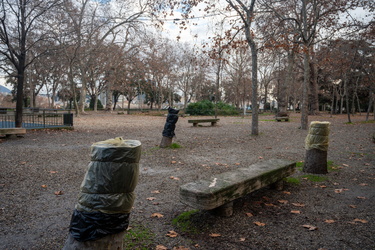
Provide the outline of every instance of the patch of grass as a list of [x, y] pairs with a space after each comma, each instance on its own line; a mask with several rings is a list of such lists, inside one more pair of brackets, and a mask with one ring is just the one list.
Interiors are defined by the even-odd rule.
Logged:
[[357, 123], [364, 124], [371, 123], [375, 123], [375, 120], [370, 120], [366, 121], [361, 121]]
[[292, 177], [288, 177], [284, 179], [284, 181], [290, 184], [294, 184], [296, 185], [300, 184], [300, 179], [298, 178]]
[[262, 119], [259, 121], [275, 121], [275, 119]]
[[128, 230], [125, 234], [123, 242], [124, 242], [124, 249], [136, 249], [147, 250], [152, 248], [154, 240], [155, 235], [147, 228], [140, 224], [137, 224], [132, 226], [132, 228]]
[[302, 161], [300, 161], [296, 163], [296, 168], [300, 171], [302, 171], [304, 164]]
[[172, 225], [176, 226], [179, 230], [185, 233], [196, 234], [197, 234], [200, 232], [199, 228], [195, 227], [191, 221], [191, 217], [199, 211], [200, 210], [193, 210], [185, 212], [184, 212], [172, 220]]
[[182, 148], [182, 146], [177, 143], [172, 143], [169, 147], [169, 148], [174, 149]]
[[334, 164], [334, 162], [329, 160], [328, 162], [327, 160], [327, 166], [328, 172], [336, 171], [340, 171], [339, 170], [338, 166]]
[[301, 178], [305, 178], [309, 180], [309, 181], [316, 182], [322, 182], [327, 180], [328, 178], [329, 177], [315, 175], [309, 174], [310, 175], [305, 175], [301, 176]]

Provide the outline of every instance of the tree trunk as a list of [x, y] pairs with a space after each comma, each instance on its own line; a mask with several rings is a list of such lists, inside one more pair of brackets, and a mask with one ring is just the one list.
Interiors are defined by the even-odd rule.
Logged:
[[312, 115], [316, 115], [318, 113], [319, 109], [319, 104], [318, 95], [317, 84], [316, 67], [314, 62], [310, 61], [310, 79], [309, 84], [310, 82], [309, 91], [309, 97], [311, 108], [311, 113]]
[[349, 98], [348, 92], [347, 81], [346, 77], [345, 76], [344, 83], [344, 91], [346, 98], [346, 110], [348, 118], [348, 122], [351, 123], [350, 111]]
[[309, 55], [307, 45], [305, 45], [305, 50], [303, 63], [304, 65], [304, 76], [303, 85], [302, 89], [303, 89], [302, 93], [301, 116], [301, 129], [306, 130], [308, 129], [308, 88], [310, 80], [310, 74]]
[[[373, 93], [371, 89], [370, 92], [369, 97], [369, 101], [366, 117], [366, 121], [368, 121], [370, 112], [371, 110], [373, 99]], [[375, 115], [374, 118], [375, 120]]]
[[100, 239], [93, 241], [88, 241], [82, 242], [75, 240], [73, 236], [69, 234], [64, 247], [63, 246], [63, 250], [99, 250], [103, 249], [110, 250], [120, 250], [124, 249], [123, 246], [123, 239], [126, 231], [124, 231], [119, 233], [111, 235], [106, 236]]

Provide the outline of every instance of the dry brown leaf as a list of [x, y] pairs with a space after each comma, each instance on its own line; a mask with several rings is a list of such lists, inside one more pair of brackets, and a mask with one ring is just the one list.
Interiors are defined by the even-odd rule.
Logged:
[[246, 216], [248, 217], [252, 217], [255, 216], [251, 213], [246, 213]]
[[277, 206], [271, 203], [265, 203], [265, 206], [274, 207], [275, 207]]
[[168, 178], [175, 180], [181, 180], [177, 177], [171, 176]]
[[155, 197], [150, 197], [146, 198], [147, 200], [152, 201], [156, 199]]
[[336, 222], [333, 220], [328, 220], [328, 219], [323, 222], [330, 224]]
[[178, 162], [176, 161], [171, 161], [171, 164], [176, 164]]
[[323, 185], [318, 186], [321, 188], [327, 188], [327, 186]]
[[346, 164], [342, 164], [343, 166], [348, 167], [350, 166]]
[[359, 219], [355, 219], [352, 221], [356, 222], [367, 223], [369, 222], [367, 220]]
[[42, 188], [47, 188], [47, 185], [41, 185]]
[[58, 171], [49, 171], [49, 173], [53, 174], [58, 173]]
[[256, 224], [258, 226], [264, 226], [267, 224], [260, 222], [257, 221], [253, 223]]
[[179, 234], [174, 231], [170, 231], [165, 235], [172, 238], [179, 236], [177, 235]]
[[301, 203], [290, 203], [294, 206], [299, 207], [305, 207], [305, 204]]
[[335, 189], [335, 193], [341, 193], [345, 191], [348, 191], [350, 189], [346, 189], [343, 188], [339, 189]]
[[289, 202], [286, 200], [278, 200], [279, 203], [283, 204], [287, 204]]
[[362, 186], [368, 186], [368, 184], [366, 183], [362, 183], [358, 185]]
[[21, 165], [24, 165], [28, 162], [25, 161], [20, 162]]
[[290, 195], [291, 193], [292, 192], [284, 191], [282, 192], [285, 194]]
[[164, 217], [165, 216], [159, 213], [154, 213], [150, 216], [152, 217], [155, 218], [153, 217], [160, 218]]
[[150, 193], [156, 194], [159, 194], [161, 192], [159, 190], [155, 190]]
[[155, 250], [167, 250], [168, 248], [162, 245], [157, 245]]
[[291, 210], [291, 213], [296, 214], [301, 214], [301, 211], [297, 210]]
[[63, 195], [63, 191], [55, 191], [54, 194], [57, 195]]
[[366, 197], [358, 196], [357, 199], [368, 199]]
[[317, 227], [310, 225], [302, 225], [303, 227], [308, 229], [309, 231], [313, 231], [319, 229]]
[[235, 163], [236, 166], [237, 164], [237, 166], [241, 164], [239, 163]]
[[349, 205], [349, 207], [353, 208], [357, 208], [357, 206], [355, 205]]
[[183, 246], [177, 246], [179, 247], [174, 247], [173, 250], [190, 250], [190, 248], [187, 248]]
[[261, 156], [257, 157], [260, 159], [263, 159], [263, 157]]
[[243, 242], [247, 239], [245, 238], [240, 238], [239, 241], [241, 242]]
[[209, 236], [214, 238], [219, 237], [221, 237], [221, 234], [215, 233], [211, 233]]

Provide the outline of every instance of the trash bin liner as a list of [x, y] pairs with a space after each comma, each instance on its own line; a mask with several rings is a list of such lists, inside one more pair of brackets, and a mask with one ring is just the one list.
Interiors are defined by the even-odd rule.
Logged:
[[165, 137], [173, 138], [175, 135], [174, 131], [178, 120], [178, 116], [179, 110], [171, 108], [168, 108], [168, 113], [166, 121], [162, 134]]
[[75, 239], [79, 241], [95, 240], [106, 235], [120, 232], [127, 229], [129, 215], [135, 200], [134, 190], [138, 182], [139, 168], [139, 163], [141, 152], [141, 142], [134, 140], [123, 140], [121, 137], [100, 142], [94, 143], [91, 148], [91, 161], [89, 165], [83, 181], [77, 203], [72, 218], [70, 228], [70, 232]]

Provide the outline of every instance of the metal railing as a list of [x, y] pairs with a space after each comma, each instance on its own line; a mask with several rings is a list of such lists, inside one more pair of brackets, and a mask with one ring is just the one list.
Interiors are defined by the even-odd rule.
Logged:
[[[28, 129], [53, 128], [67, 128], [73, 126], [73, 114], [68, 111], [64, 110], [46, 109], [42, 109], [34, 108], [32, 109], [24, 109], [22, 117], [22, 127]], [[13, 109], [0, 108], [0, 128], [15, 128], [15, 110]]]

